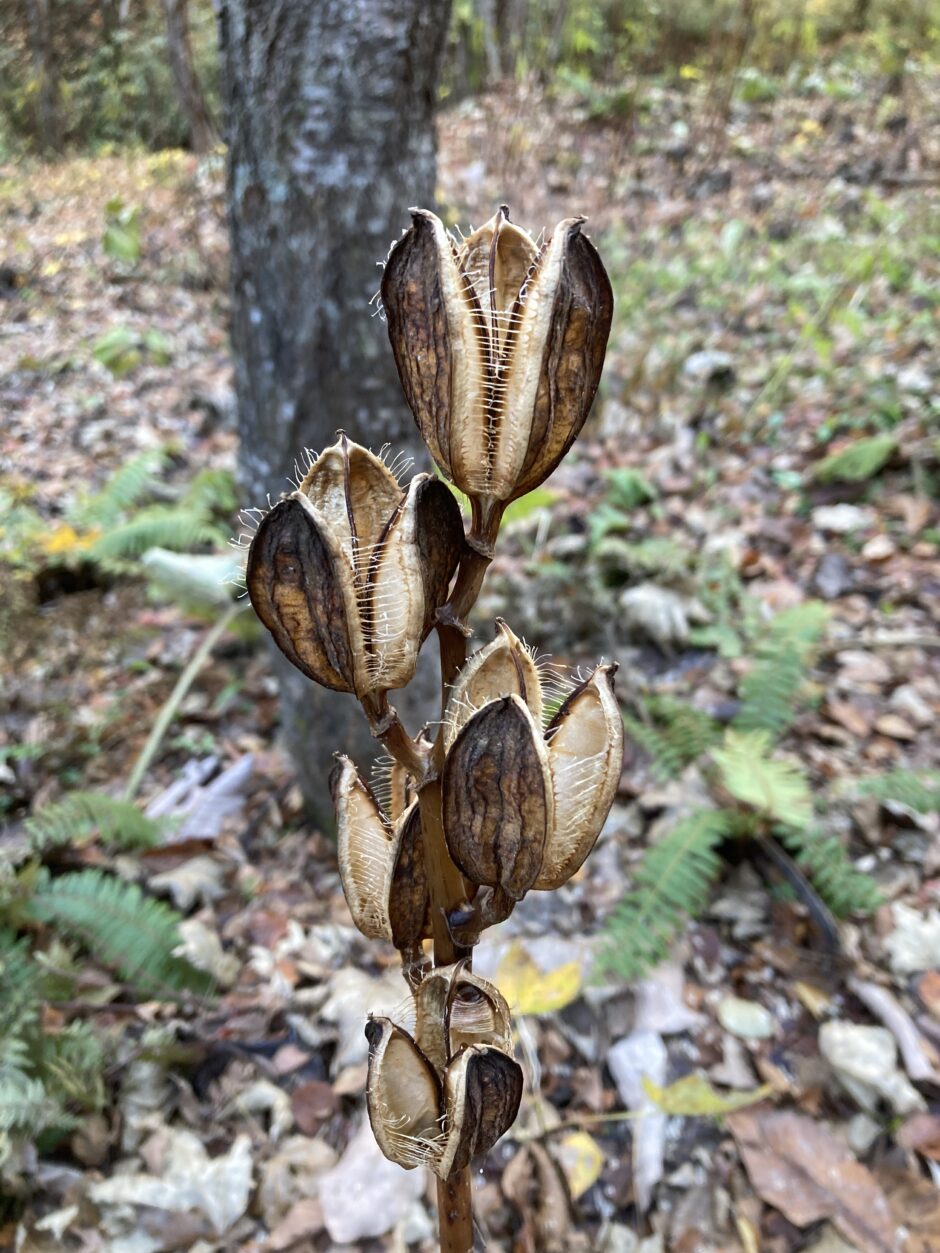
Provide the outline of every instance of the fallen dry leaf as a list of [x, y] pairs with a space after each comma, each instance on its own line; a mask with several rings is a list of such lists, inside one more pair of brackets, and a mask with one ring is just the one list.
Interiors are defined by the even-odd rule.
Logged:
[[934, 1114], [923, 1112], [917, 1113], [906, 1119], [896, 1134], [897, 1143], [903, 1148], [921, 1153], [935, 1161], [940, 1161], [940, 1117]]
[[882, 1166], [878, 1172], [878, 1178], [888, 1200], [894, 1220], [900, 1229], [901, 1241], [898, 1246], [905, 1253], [935, 1253], [940, 1246], [940, 1191], [931, 1180], [904, 1170]]
[[736, 1112], [727, 1120], [754, 1188], [766, 1202], [778, 1208], [789, 1221], [801, 1227], [828, 1217], [840, 1232], [864, 1253], [895, 1253], [898, 1248], [894, 1221], [886, 1197], [871, 1172], [854, 1158], [850, 1150], [820, 1123], [791, 1111], [778, 1111], [768, 1108]]

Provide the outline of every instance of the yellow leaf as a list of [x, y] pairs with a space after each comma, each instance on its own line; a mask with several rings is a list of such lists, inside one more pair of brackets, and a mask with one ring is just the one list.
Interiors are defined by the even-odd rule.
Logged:
[[576, 999], [580, 990], [582, 978], [581, 964], [576, 961], [567, 963], [547, 973], [542, 972], [519, 941], [515, 941], [510, 946], [500, 963], [496, 973], [496, 982], [514, 1012], [521, 1015], [541, 1015], [562, 1009]]
[[70, 553], [84, 551], [91, 547], [100, 535], [100, 531], [94, 530], [81, 534], [77, 533], [71, 525], [64, 523], [58, 526], [42, 539], [41, 548], [48, 555], [66, 555]]
[[598, 1144], [586, 1131], [575, 1131], [566, 1135], [559, 1140], [556, 1146], [556, 1154], [567, 1178], [571, 1199], [576, 1200], [588, 1190], [598, 1179], [604, 1166], [605, 1156]]
[[642, 1083], [645, 1092], [658, 1108], [668, 1115], [696, 1117], [725, 1115], [764, 1099], [772, 1091], [768, 1085], [748, 1092], [739, 1092], [725, 1095], [716, 1090], [703, 1074], [690, 1074], [663, 1089], [644, 1076]]
[[792, 986], [799, 1000], [815, 1019], [822, 1019], [832, 1006], [831, 997], [814, 985], [797, 980]]
[[688, 64], [680, 66], [679, 74], [681, 79], [688, 80], [699, 80], [702, 76], [702, 72], [698, 67]]

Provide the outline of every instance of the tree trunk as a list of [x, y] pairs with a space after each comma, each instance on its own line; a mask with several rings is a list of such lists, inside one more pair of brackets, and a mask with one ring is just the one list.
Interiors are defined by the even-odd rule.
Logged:
[[197, 153], [204, 153], [210, 150], [214, 144], [216, 136], [209, 110], [194, 68], [188, 22], [188, 0], [162, 0], [166, 21], [168, 55], [181, 107], [189, 128], [191, 149]]
[[[433, 204], [435, 175], [434, 102], [449, 16], [450, 0], [225, 0], [220, 10], [229, 164], [228, 172], [233, 291], [232, 330], [241, 441], [240, 478], [246, 503], [275, 499], [304, 447], [323, 448], [341, 428], [359, 442], [377, 449], [387, 441], [418, 455], [421, 445], [402, 396], [385, 329], [369, 304], [380, 282], [379, 264], [408, 222], [408, 206]], [[349, 751], [363, 768], [375, 752], [354, 699], [320, 689], [283, 662], [280, 666], [284, 728], [310, 808], [322, 823], [333, 824], [327, 782], [333, 751]]]
[[26, 9], [29, 49], [35, 77], [38, 83], [37, 102], [37, 134], [42, 152], [58, 152], [62, 147], [62, 137], [59, 86], [51, 30], [50, 0], [26, 0]]

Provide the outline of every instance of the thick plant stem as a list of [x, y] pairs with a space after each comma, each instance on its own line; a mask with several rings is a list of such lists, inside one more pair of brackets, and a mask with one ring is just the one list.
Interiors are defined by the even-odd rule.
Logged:
[[448, 923], [448, 914], [467, 901], [467, 888], [462, 876], [450, 857], [446, 846], [443, 829], [441, 784], [439, 777], [433, 777], [422, 786], [419, 795], [425, 862], [428, 869], [435, 966], [448, 965], [469, 955], [469, 951], [454, 943]]
[[473, 1229], [470, 1168], [466, 1168], [453, 1174], [446, 1180], [437, 1180], [437, 1199], [439, 1219], [439, 1233], [441, 1253], [471, 1253], [473, 1246]]

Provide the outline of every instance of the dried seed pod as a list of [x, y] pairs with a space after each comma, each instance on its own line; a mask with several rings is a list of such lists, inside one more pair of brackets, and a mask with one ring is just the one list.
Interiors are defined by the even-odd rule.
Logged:
[[463, 546], [463, 529], [458, 505], [444, 484], [428, 474], [415, 476], [405, 494], [381, 459], [343, 437], [316, 460], [295, 493], [275, 506], [261, 522], [249, 552], [246, 581], [252, 604], [285, 655], [310, 678], [334, 689], [354, 692], [358, 697], [403, 686], [412, 678], [420, 645], [432, 626], [435, 611], [444, 600]]
[[500, 1049], [484, 1045], [475, 1045], [464, 1049], [448, 1066], [444, 1084], [445, 1102], [445, 1137], [443, 1153], [439, 1159], [430, 1163], [433, 1171], [444, 1179], [467, 1166], [472, 1158], [487, 1152], [512, 1125], [518, 1112], [523, 1088], [522, 1069], [514, 1059]]
[[361, 629], [354, 603], [352, 571], [348, 559], [322, 516], [296, 494], [275, 506], [262, 521], [250, 547], [245, 579], [253, 607], [285, 656], [307, 676], [326, 687], [343, 691], [355, 691], [358, 658], [363, 652]]
[[446, 757], [442, 778], [442, 807], [445, 838], [452, 860], [471, 883], [501, 888], [511, 899], [519, 900], [533, 885], [541, 867], [545, 844], [553, 823], [553, 800], [546, 745], [540, 728], [522, 698], [512, 694], [490, 702], [467, 721]]
[[370, 1121], [377, 1143], [386, 1157], [407, 1169], [429, 1164], [434, 1170], [444, 1148], [444, 1133], [442, 1127], [443, 1106], [441, 1082], [434, 1069], [409, 1034], [386, 1018], [373, 1016], [366, 1025], [366, 1033], [370, 1048], [367, 1088], [367, 1105]]
[[516, 694], [525, 702], [537, 723], [542, 720], [542, 695], [538, 672], [531, 653], [504, 622], [498, 621], [496, 638], [474, 653], [460, 672], [449, 697], [444, 722], [444, 749], [449, 749], [467, 720], [486, 703], [501, 696]]
[[416, 800], [396, 823], [396, 848], [388, 898], [388, 915], [392, 942], [402, 952], [412, 952], [430, 932], [430, 899], [422, 840], [422, 831], [419, 807]]
[[463, 1048], [472, 1044], [487, 1044], [512, 1053], [512, 1033], [509, 1006], [496, 986], [467, 969], [467, 963], [462, 961], [448, 966], [437, 967], [428, 974], [415, 992], [416, 1017], [415, 1041], [442, 1075], [448, 1062]]
[[561, 221], [548, 243], [539, 248], [527, 233], [509, 222], [505, 205], [483, 226], [458, 245], [433, 212], [412, 210], [413, 225], [389, 253], [381, 291], [392, 346], [405, 394], [426, 444], [446, 476], [471, 497], [507, 502], [531, 490], [555, 468], [583, 426], [598, 386], [614, 305], [609, 280], [594, 247], [581, 233], [582, 217]]
[[343, 890], [355, 925], [366, 937], [392, 940], [392, 929], [389, 914], [389, 901], [397, 850], [395, 832], [383, 814], [371, 790], [359, 774], [351, 760], [342, 756], [337, 761], [330, 780], [337, 820], [337, 854]]
[[554, 823], [546, 844], [541, 868], [533, 886], [537, 889], [554, 889], [566, 882], [580, 867], [593, 847], [612, 805], [620, 777], [623, 757], [623, 722], [613, 689], [614, 665], [600, 666], [568, 699], [553, 718], [546, 733], [554, 802]]
[[448, 1006], [448, 1027], [450, 1056], [454, 1057], [464, 1048], [473, 1045], [488, 1045], [512, 1054], [512, 1031], [509, 1007], [505, 999], [495, 985], [470, 971], [463, 966], [452, 981]]
[[349, 758], [340, 757], [330, 778], [337, 818], [337, 852], [342, 885], [355, 925], [367, 937], [389, 940], [404, 953], [412, 954], [429, 930], [429, 894], [421, 840], [420, 818], [416, 801], [395, 825], [390, 822], [382, 811], [374, 795]]

